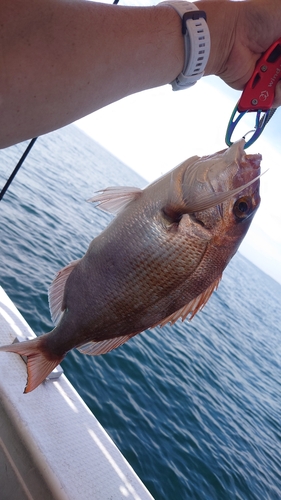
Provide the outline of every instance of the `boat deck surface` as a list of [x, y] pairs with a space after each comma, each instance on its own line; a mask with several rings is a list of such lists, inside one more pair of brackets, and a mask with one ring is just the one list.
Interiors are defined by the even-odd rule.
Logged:
[[[148, 500], [153, 498], [106, 432], [85, 404], [63, 373], [58, 380], [47, 380], [31, 393], [23, 394], [26, 378], [26, 366], [21, 357], [15, 354], [0, 352], [0, 476], [1, 492], [0, 496], [2, 500], [58, 500]], [[36, 336], [7, 295], [0, 286], [0, 345], [12, 343], [16, 337], [23, 339]]]

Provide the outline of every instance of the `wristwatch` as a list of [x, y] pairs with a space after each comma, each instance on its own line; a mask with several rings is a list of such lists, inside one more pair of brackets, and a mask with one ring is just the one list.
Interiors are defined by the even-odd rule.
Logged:
[[183, 70], [171, 84], [174, 91], [191, 87], [203, 76], [210, 52], [210, 35], [206, 20], [206, 13], [198, 9], [197, 6], [192, 3], [185, 1], [176, 1], [171, 0], [162, 2], [161, 5], [169, 5], [175, 9], [182, 19], [182, 33], [184, 37], [185, 49], [185, 58]]

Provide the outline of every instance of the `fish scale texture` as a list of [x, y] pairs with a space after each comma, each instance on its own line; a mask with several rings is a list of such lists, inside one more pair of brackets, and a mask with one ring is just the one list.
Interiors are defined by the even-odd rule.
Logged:
[[[68, 266], [61, 272], [66, 274], [65, 287], [58, 290], [53, 286], [53, 296], [63, 297], [61, 310], [65, 312], [56, 328], [45, 337], [43, 349], [59, 358], [74, 347], [78, 346], [88, 354], [100, 354], [115, 348], [133, 336], [154, 326], [165, 323], [165, 319], [174, 314], [180, 318], [179, 311], [190, 306], [192, 312], [193, 302], [197, 300], [197, 310], [204, 305], [217, 285], [226, 266], [237, 250], [249, 226], [260, 201], [258, 176], [260, 158], [245, 157], [242, 142], [227, 150], [201, 159], [194, 163], [192, 159], [180, 165], [140, 192], [132, 191], [132, 198], [103, 232], [92, 241], [87, 251], [69, 275], [67, 271]], [[106, 190], [94, 200], [100, 202], [100, 207], [108, 195]], [[118, 187], [117, 201], [122, 194], [122, 188]], [[124, 197], [128, 197], [128, 188], [124, 188]], [[101, 351], [96, 345], [102, 343]], [[83, 344], [87, 344], [87, 350], [83, 349]], [[118, 339], [113, 346], [112, 339]], [[96, 346], [91, 348], [90, 341]]]
[[[28, 449], [34, 460], [35, 467], [43, 476], [52, 493], [54, 499], [69, 500], [106, 499], [117, 500], [148, 500], [152, 497], [105, 431], [86, 406], [63, 374], [57, 382], [47, 381], [30, 394], [22, 395], [26, 374], [26, 366], [18, 355], [1, 353], [0, 376], [1, 395], [2, 403], [15, 429], [15, 435], [18, 435]], [[1, 344], [12, 342], [16, 335], [24, 337], [34, 335], [25, 321], [0, 286], [0, 334]]]

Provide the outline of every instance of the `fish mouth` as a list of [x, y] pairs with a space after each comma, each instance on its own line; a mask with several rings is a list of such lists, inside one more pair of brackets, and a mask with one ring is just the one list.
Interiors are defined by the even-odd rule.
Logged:
[[228, 167], [233, 168], [230, 178], [229, 193], [233, 192], [234, 199], [238, 200], [242, 196], [250, 197], [252, 199], [253, 213], [257, 209], [260, 203], [260, 196], [259, 192], [260, 182], [261, 168], [260, 166], [262, 158], [261, 154], [246, 154], [244, 149], [245, 143], [245, 139], [240, 139], [229, 148], [221, 152], [226, 159]]
[[239, 167], [237, 172], [233, 179], [233, 187], [235, 188], [252, 181], [256, 178], [258, 183], [261, 171], [260, 164], [262, 158], [260, 154], [252, 154], [250, 155], [243, 153], [239, 162], [238, 163]]
[[[253, 214], [259, 206], [261, 201], [260, 196], [259, 187], [260, 189], [260, 179], [261, 171], [260, 164], [262, 157], [260, 154], [246, 154], [245, 154], [244, 150], [238, 163], [239, 167], [237, 172], [233, 179], [233, 189], [237, 188], [241, 185], [241, 192], [237, 195], [249, 196], [252, 198], [253, 210]], [[249, 182], [253, 182], [245, 188], [242, 187]]]
[[228, 184], [229, 193], [232, 193], [236, 200], [240, 198], [241, 195], [251, 197], [254, 207], [258, 208], [260, 201], [259, 187], [260, 187], [261, 164], [262, 156], [261, 154], [246, 154], [244, 149], [245, 143], [245, 139], [242, 138], [230, 147], [222, 151], [222, 155], [225, 157], [228, 167], [232, 168], [232, 176], [230, 173], [229, 186]]
[[259, 203], [258, 195], [259, 191], [260, 162], [262, 158], [260, 154], [246, 155], [244, 150], [245, 140], [241, 139], [230, 147], [217, 153], [200, 158], [198, 158], [186, 168], [182, 181], [185, 206], [185, 213], [191, 213], [206, 210], [231, 198], [235, 200], [243, 193], [250, 197], [256, 191], [256, 199], [255, 203]]

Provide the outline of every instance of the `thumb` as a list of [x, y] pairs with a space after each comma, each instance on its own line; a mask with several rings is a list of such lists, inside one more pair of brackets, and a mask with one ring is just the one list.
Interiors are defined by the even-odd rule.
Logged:
[[280, 106], [281, 106], [281, 80], [280, 80], [277, 85], [275, 91], [275, 96], [273, 104], [273, 107], [276, 108]]

